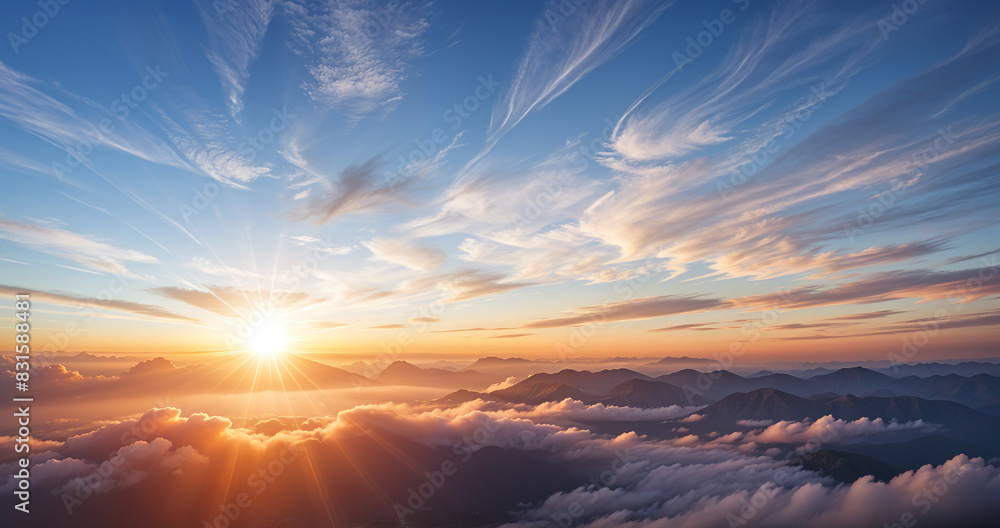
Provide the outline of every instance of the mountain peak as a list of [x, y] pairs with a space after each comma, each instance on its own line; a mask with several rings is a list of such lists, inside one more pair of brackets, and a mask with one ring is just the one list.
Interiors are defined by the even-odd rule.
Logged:
[[543, 381], [531, 382], [530, 378], [509, 388], [492, 391], [490, 396], [511, 402], [537, 405], [544, 402], [559, 401], [569, 398], [587, 403], [593, 403], [597, 400], [593, 397], [578, 389], [558, 381]]
[[401, 373], [405, 372], [409, 373], [414, 372], [418, 372], [424, 370], [417, 366], [402, 360], [395, 360], [378, 374], [381, 376], [388, 372], [395, 373]]
[[871, 379], [883, 379], [889, 376], [861, 366], [841, 368], [828, 375], [841, 377], [854, 376], [865, 377]]
[[776, 389], [766, 388], [761, 388], [743, 393], [734, 393], [710, 405], [700, 412], [710, 415], [723, 416], [733, 419], [803, 419], [807, 417], [819, 418], [818, 403]]

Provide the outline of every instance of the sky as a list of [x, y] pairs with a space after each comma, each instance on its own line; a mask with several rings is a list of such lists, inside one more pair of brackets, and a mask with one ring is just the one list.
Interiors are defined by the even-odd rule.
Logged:
[[738, 355], [759, 360], [933, 360], [996, 356], [1000, 318], [997, 220], [1000, 149], [1000, 6], [985, 2], [770, 2], [756, 1], [371, 2], [197, 0], [193, 2], [67, 2], [50, 14], [32, 2], [0, 5], [5, 41], [0, 46], [0, 290], [6, 298], [0, 340], [14, 341], [13, 294], [30, 292], [35, 349], [162, 355], [241, 350], [261, 328], [280, 329], [292, 350], [357, 356], [392, 355], [566, 357]]

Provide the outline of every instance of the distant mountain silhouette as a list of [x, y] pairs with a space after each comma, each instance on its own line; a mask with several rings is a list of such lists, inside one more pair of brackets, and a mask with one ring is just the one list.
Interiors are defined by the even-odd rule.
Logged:
[[807, 369], [798, 369], [786, 370], [785, 373], [796, 376], [796, 377], [807, 378], [819, 375], [829, 374], [836, 371], [838, 369], [825, 367], [815, 367]]
[[668, 356], [653, 362], [647, 363], [647, 365], [654, 366], [665, 366], [679, 364], [693, 364], [702, 363], [709, 364], [713, 362], [713, 360], [702, 358], [693, 358], [685, 356], [678, 357]]
[[578, 400], [588, 404], [597, 402], [599, 397], [584, 392], [577, 388], [555, 381], [524, 383], [523, 382], [508, 388], [490, 392], [489, 396], [493, 399], [515, 403], [524, 403], [536, 405], [545, 402], [561, 401], [567, 398]]
[[908, 376], [898, 379], [898, 386], [893, 390], [898, 393], [911, 394], [930, 399], [944, 399], [954, 401], [977, 409], [995, 416], [1000, 416], [1000, 377], [984, 373], [966, 377], [958, 374], [940, 375], [925, 377]]
[[805, 380], [788, 374], [780, 373], [773, 373], [753, 378], [748, 378], [743, 384], [760, 388], [771, 388], [799, 395], [811, 394], [816, 392], [815, 385], [811, 380]]
[[701, 415], [705, 415], [717, 420], [725, 420], [733, 422], [740, 420], [801, 420], [809, 418], [815, 419], [825, 415], [824, 408], [820, 403], [774, 389], [765, 388], [743, 393], [731, 394], [697, 412]]
[[880, 389], [892, 389], [898, 386], [897, 380], [891, 377], [863, 367], [854, 367], [841, 369], [829, 374], [821, 375], [808, 378], [808, 383], [814, 387], [822, 387], [822, 390], [842, 394], [864, 395]]
[[435, 368], [421, 368], [404, 361], [395, 361], [374, 377], [380, 382], [389, 385], [396, 385], [430, 387], [471, 387], [475, 388], [487, 386], [500, 380], [495, 376], [489, 375], [473, 370], [453, 371]]
[[748, 392], [732, 394], [700, 410], [698, 414], [708, 416], [708, 423], [715, 426], [734, 423], [739, 420], [798, 420], [816, 419], [827, 414], [846, 421], [881, 418], [886, 421], [909, 422], [919, 420], [944, 427], [940, 434], [985, 446], [997, 445], [1000, 434], [1000, 420], [991, 416], [954, 402], [940, 400], [928, 400], [914, 396], [878, 397], [860, 397], [852, 395], [818, 398], [804, 398], [773, 389], [759, 389]]
[[565, 384], [585, 392], [590, 392], [596, 394], [603, 394], [621, 383], [634, 379], [652, 380], [651, 377], [629, 369], [621, 368], [617, 369], [610, 369], [593, 372], [585, 370], [581, 371], [567, 369], [554, 373], [544, 373], [534, 374], [521, 383], [557, 382]]
[[974, 376], [978, 374], [988, 374], [994, 376], [1000, 376], [1000, 363], [993, 362], [967, 361], [953, 364], [935, 362], [912, 364], [902, 364], [889, 367], [872, 369], [894, 377], [916, 376], [921, 377], [956, 374], [963, 376]]
[[[589, 383], [588, 387], [601, 387], [609, 383], [601, 377], [616, 378], [624, 375], [620, 369], [615, 371], [603, 371], [596, 373], [585, 371], [563, 371], [559, 373], [533, 376], [511, 387], [486, 393], [463, 390], [456, 391], [436, 401], [443, 403], [456, 404], [478, 399], [529, 404], [535, 405], [545, 402], [556, 402], [569, 398], [589, 404], [602, 403], [606, 405], [650, 408], [674, 406], [691, 406], [683, 390], [678, 387], [662, 382], [647, 379], [633, 378], [612, 387], [603, 393], [592, 391], [586, 392], [579, 388], [556, 380], [561, 379], [570, 379]], [[696, 405], [708, 404], [710, 400], [695, 396]]]
[[136, 359], [134, 356], [103, 356], [95, 355], [85, 351], [83, 351], [76, 354], [66, 357], [65, 360], [75, 362], [115, 362], [128, 361]]
[[860, 396], [917, 396], [925, 399], [954, 401], [994, 416], [1000, 416], [1000, 378], [987, 374], [979, 374], [969, 377], [954, 374], [921, 378], [914, 376], [896, 378], [862, 367], [850, 367], [804, 379], [784, 373], [758, 373], [746, 378], [725, 370], [704, 373], [693, 369], [686, 369], [654, 378], [682, 388], [688, 393], [716, 400], [731, 394], [750, 391], [761, 388], [771, 388], [799, 396], [807, 396], [818, 393], [849, 394]]
[[[558, 383], [577, 390], [588, 396], [575, 395], [583, 401], [601, 401], [607, 397], [609, 404], [646, 407], [676, 405], [702, 405], [734, 394], [745, 393], [765, 388], [816, 401], [824, 399], [814, 396], [822, 393], [828, 400], [843, 395], [890, 398], [912, 396], [928, 400], [946, 400], [956, 402], [993, 416], [1000, 414], [1000, 378], [986, 374], [965, 377], [955, 374], [922, 378], [912, 376], [896, 378], [862, 367], [850, 367], [804, 379], [784, 373], [761, 372], [751, 377], [745, 377], [723, 370], [708, 372], [686, 369], [654, 378], [629, 369], [620, 368], [595, 372], [566, 369], [553, 373], [536, 373], [518, 384], [530, 400], [537, 401], [538, 395], [523, 387], [541, 383]], [[629, 383], [611, 394], [612, 389], [633, 380], [665, 383], [681, 390], [649, 384]], [[511, 391], [509, 396], [499, 395], [493, 399], [518, 400], [517, 391]], [[765, 412], [754, 419], [781, 419]], [[546, 396], [569, 395], [573, 391], [563, 390]], [[448, 372], [441, 377], [451, 377], [457, 373]], [[436, 386], [448, 386], [439, 379]], [[474, 388], [472, 384], [462, 388]]]
[[[600, 401], [608, 405], [646, 408], [663, 407], [674, 405], [683, 406], [691, 405], [682, 388], [664, 382], [640, 379], [631, 379], [614, 387], [608, 391]], [[700, 396], [694, 396], [694, 405], [706, 405], [712, 401]]]
[[472, 364], [464, 370], [474, 370], [478, 368], [492, 368], [516, 365], [524, 365], [533, 363], [533, 361], [527, 359], [514, 357], [515, 358], [502, 358], [491, 356], [478, 359]]
[[760, 382], [755, 379], [745, 378], [725, 370], [721, 370], [709, 372], [703, 372], [693, 369], [684, 369], [677, 372], [660, 376], [655, 379], [686, 389], [688, 393], [712, 399], [718, 399], [732, 393], [745, 391], [765, 386], [767, 382]]

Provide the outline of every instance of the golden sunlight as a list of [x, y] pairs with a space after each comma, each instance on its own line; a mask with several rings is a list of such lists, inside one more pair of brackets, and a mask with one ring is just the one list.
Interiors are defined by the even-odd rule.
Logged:
[[287, 337], [283, 327], [279, 324], [272, 321], [262, 323], [247, 336], [246, 341], [247, 346], [250, 351], [262, 357], [273, 357], [283, 352], [287, 343]]

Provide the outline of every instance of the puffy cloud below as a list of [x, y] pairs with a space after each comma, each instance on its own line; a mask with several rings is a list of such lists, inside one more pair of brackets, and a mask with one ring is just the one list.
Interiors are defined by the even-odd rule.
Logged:
[[[281, 486], [264, 486], [266, 493], [253, 493], [256, 520], [304, 515], [304, 524], [322, 522], [296, 509], [295, 497], [317, 495], [334, 511], [358, 525], [376, 519], [376, 503], [406, 501], [407, 480], [395, 486], [401, 472], [419, 475], [440, 469], [428, 454], [439, 453], [459, 466], [458, 474], [442, 483], [452, 494], [462, 490], [457, 480], [479, 460], [497, 460], [498, 453], [531, 453], [532, 464], [555, 463], [593, 477], [524, 502], [508, 526], [541, 527], [565, 521], [577, 526], [686, 527], [758, 525], [762, 526], [819, 528], [898, 522], [905, 514], [919, 519], [921, 526], [943, 526], [972, 520], [1000, 509], [991, 498], [1000, 493], [1000, 469], [960, 454], [938, 467], [926, 466], [899, 475], [886, 484], [867, 477], [843, 485], [777, 458], [779, 450], [759, 455], [722, 442], [703, 442], [693, 435], [668, 443], [628, 432], [615, 436], [596, 435], [571, 420], [657, 419], [674, 414], [672, 409], [634, 409], [587, 405], [569, 400], [535, 406], [476, 401], [450, 407], [387, 403], [355, 407], [332, 417], [307, 420], [291, 417], [246, 418], [253, 430], [235, 427], [229, 419], [196, 413], [184, 418], [178, 408], [154, 409], [136, 418], [108, 424], [32, 455], [36, 471], [33, 487], [76, 494], [82, 482], [93, 479], [93, 496], [116, 500], [139, 488], [162, 500], [177, 499], [178, 487], [202, 481], [227, 487], [231, 494], [254, 489], [253, 473], [261, 469], [281, 481]], [[758, 434], [794, 441], [812, 425], [778, 423]], [[849, 434], [866, 434], [875, 430], [908, 427], [864, 419], [840, 425]], [[194, 515], [217, 515], [218, 501], [233, 500], [224, 495], [192, 504]], [[90, 476], [114, 459], [120, 468], [101, 480]], [[359, 491], [382, 499], [372, 502], [362, 497], [345, 504], [339, 497]], [[504, 479], [509, 466], [493, 466], [492, 479]], [[347, 475], [351, 464], [362, 464], [363, 473]], [[79, 520], [89, 519], [89, 504], [80, 507]], [[15, 484], [10, 476], [0, 486], [7, 491]], [[125, 526], [113, 515], [109, 526]], [[0, 469], [9, 476], [12, 464], [3, 464]], [[308, 464], [295, 461], [308, 456]]]
[[[777, 528], [826, 528], [918, 522], [920, 526], [953, 526], [964, 523], [987, 526], [986, 521], [999, 507], [987, 498], [1000, 492], [1000, 469], [984, 464], [983, 460], [959, 455], [939, 466], [925, 466], [916, 471], [908, 471], [884, 484], [866, 476], [849, 485], [828, 486], [821, 482], [802, 482], [795, 485], [776, 485], [773, 480], [760, 481], [758, 486], [742, 481], [743, 489], [726, 493], [727, 482], [751, 474], [737, 471], [721, 475], [717, 481], [709, 482], [703, 478], [713, 473], [712, 468], [697, 468], [703, 475], [688, 474], [668, 466], [662, 466], [663, 474], [637, 481], [631, 489], [618, 488], [582, 489], [548, 498], [542, 507], [530, 512], [525, 522], [504, 525], [505, 528], [547, 526], [550, 519], [559, 518], [583, 511], [574, 525], [594, 528], [615, 526], [633, 528], [688, 528], [712, 526], [767, 526]], [[678, 478], [669, 484], [663, 476]], [[691, 476], [701, 477], [694, 480], [682, 480]], [[656, 484], [667, 484], [657, 489]]]
[[884, 433], [903, 431], [934, 430], [935, 426], [920, 420], [902, 423], [893, 421], [885, 422], [882, 418], [870, 419], [865, 417], [852, 421], [834, 419], [830, 414], [813, 421], [782, 421], [772, 424], [762, 431], [747, 434], [747, 439], [759, 443], [811, 444], [822, 438], [824, 442], [841, 442], [867, 438]]
[[516, 376], [510, 376], [503, 381], [495, 383], [482, 391], [488, 393], [496, 390], [500, 390], [508, 388], [512, 386], [517, 383], [518, 379]]
[[675, 405], [658, 408], [642, 408], [607, 406], [601, 403], [588, 405], [576, 400], [566, 399], [559, 402], [544, 402], [536, 406], [529, 412], [524, 414], [532, 418], [556, 417], [578, 420], [625, 421], [660, 420], [667, 420], [686, 415], [698, 407], [684, 407]]

